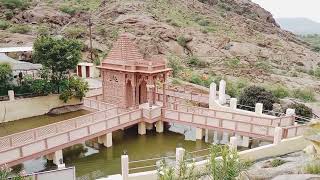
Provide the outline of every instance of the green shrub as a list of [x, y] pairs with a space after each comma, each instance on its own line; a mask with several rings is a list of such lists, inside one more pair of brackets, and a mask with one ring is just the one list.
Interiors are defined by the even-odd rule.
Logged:
[[5, 7], [9, 9], [14, 9], [18, 8], [21, 9], [25, 9], [27, 8], [29, 4], [27, 0], [0, 0], [0, 4], [1, 4]]
[[304, 169], [305, 173], [312, 174], [320, 174], [320, 162], [318, 161], [310, 163], [304, 167]]
[[30, 26], [26, 25], [16, 25], [12, 26], [9, 30], [11, 31], [9, 32], [16, 33], [25, 34], [29, 32], [30, 30]]
[[86, 32], [84, 28], [77, 26], [73, 26], [66, 28], [64, 31], [65, 36], [69, 38], [74, 38], [72, 39], [80, 38], [84, 37], [85, 33]]
[[315, 101], [315, 95], [314, 90], [310, 89], [295, 89], [293, 92], [293, 97], [304, 101], [307, 102], [311, 102]]
[[[255, 86], [251, 86], [247, 88], [241, 93], [239, 100], [239, 103], [242, 105], [253, 107], [255, 107], [256, 103], [262, 103], [263, 105], [264, 110], [271, 110], [273, 109], [273, 105], [277, 100], [277, 98], [269, 91], [268, 91], [262, 87]], [[252, 110], [250, 109], [244, 108], [242, 109]]]
[[231, 59], [226, 59], [225, 62], [226, 66], [232, 69], [238, 68], [241, 64], [240, 63], [240, 59], [236, 58], [229, 58]]
[[83, 97], [85, 97], [85, 93], [89, 90], [89, 87], [88, 82], [87, 82], [80, 78], [75, 77], [71, 77], [67, 80], [65, 80], [62, 86], [63, 89], [59, 97], [59, 99], [65, 102], [65, 103], [73, 97], [75, 97], [81, 100], [82, 100]]
[[10, 27], [10, 23], [8, 21], [4, 20], [0, 20], [0, 30], [4, 30]]
[[4, 12], [4, 14], [7, 20], [9, 20], [13, 18], [14, 14], [11, 10], [8, 10]]
[[208, 26], [210, 24], [209, 20], [204, 19], [204, 20], [197, 21], [199, 22], [197, 23], [201, 26]]
[[232, 97], [239, 97], [244, 88], [246, 88], [248, 86], [248, 82], [245, 80], [239, 80], [235, 82], [229, 81], [227, 81], [226, 91], [228, 95], [230, 95]]
[[312, 118], [313, 112], [312, 114], [312, 109], [301, 103], [298, 103], [294, 104], [289, 105], [289, 107], [287, 108], [295, 109], [295, 114], [299, 116], [310, 118]]
[[188, 43], [187, 39], [183, 36], [179, 36], [177, 39], [178, 44], [183, 47], [185, 47], [183, 48], [187, 47], [187, 43]]
[[207, 63], [201, 60], [197, 57], [196, 56], [192, 56], [187, 59], [187, 64], [192, 67], [194, 67], [205, 68], [207, 65]]
[[168, 57], [169, 61], [168, 65], [171, 69], [172, 67], [173, 73], [173, 77], [177, 77], [178, 75], [184, 68], [182, 64], [180, 59], [178, 57], [174, 56], [170, 56], [169, 59]]
[[317, 67], [314, 71], [314, 76], [320, 78], [320, 67]]
[[285, 87], [281, 85], [276, 85], [275, 87], [270, 89], [273, 95], [278, 98], [282, 98], [289, 97], [290, 95], [290, 94], [289, 90]]
[[69, 5], [63, 5], [59, 7], [59, 10], [72, 16], [77, 12], [77, 8], [73, 7]]
[[40, 26], [38, 26], [37, 29], [37, 35], [49, 35], [50, 32], [48, 31], [50, 30], [49, 27], [42, 25]]
[[270, 162], [272, 167], [277, 167], [287, 162], [281, 159], [274, 159]]
[[271, 67], [271, 65], [266, 61], [259, 61], [255, 63], [255, 66], [259, 69], [263, 70], [264, 71], [270, 71]]

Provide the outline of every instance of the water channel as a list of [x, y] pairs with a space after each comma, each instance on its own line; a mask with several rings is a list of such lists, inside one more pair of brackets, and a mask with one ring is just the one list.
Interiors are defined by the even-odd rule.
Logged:
[[[195, 138], [195, 129], [177, 124], [171, 124], [166, 127], [164, 133], [156, 133], [154, 127], [153, 130], [147, 131], [147, 135], [138, 135], [137, 126], [122, 130], [113, 133], [113, 146], [110, 148], [106, 148], [92, 141], [70, 147], [63, 150], [64, 161], [67, 166], [75, 166], [76, 170], [77, 179], [87, 179], [92, 180], [100, 177], [104, 177], [108, 175], [120, 173], [120, 158], [124, 151], [128, 153], [130, 161], [167, 156], [175, 156], [175, 147], [183, 147], [188, 151], [198, 150], [207, 148], [210, 145], [202, 141], [193, 141]], [[89, 113], [88, 111], [82, 110], [80, 111], [72, 112], [55, 116], [44, 115], [20, 120], [12, 122], [1, 124], [0, 136], [4, 136], [10, 134], [64, 120]], [[14, 167], [14, 170], [19, 171], [24, 170], [28, 173], [37, 172], [46, 170], [55, 169], [54, 165], [46, 160], [43, 156], [23, 163]], [[148, 165], [150, 164], [136, 164], [132, 166], [141, 166]]]

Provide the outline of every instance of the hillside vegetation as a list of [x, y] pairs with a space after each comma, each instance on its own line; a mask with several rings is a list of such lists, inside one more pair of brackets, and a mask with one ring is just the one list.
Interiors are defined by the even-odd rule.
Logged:
[[234, 93], [245, 84], [262, 84], [270, 89], [280, 87], [290, 90], [291, 94], [302, 89], [313, 93], [320, 91], [320, 80], [316, 73], [320, 64], [320, 54], [314, 51], [313, 47], [295, 35], [280, 28], [270, 13], [248, 0], [117, 0], [36, 0], [32, 1], [12, 0], [0, 0], [0, 47], [31, 45], [36, 36], [48, 34], [53, 35], [60, 35], [78, 39], [86, 45], [83, 51], [83, 60], [89, 60], [88, 47], [89, 43], [88, 28], [88, 21], [91, 17], [92, 24], [94, 53], [96, 65], [105, 57], [119, 34], [125, 32], [129, 33], [131, 38], [137, 43], [141, 53], [147, 58], [152, 58], [153, 54], [166, 56], [170, 65], [175, 70], [174, 75], [180, 79], [206, 86], [213, 80], [217, 81], [222, 78], [227, 79]]

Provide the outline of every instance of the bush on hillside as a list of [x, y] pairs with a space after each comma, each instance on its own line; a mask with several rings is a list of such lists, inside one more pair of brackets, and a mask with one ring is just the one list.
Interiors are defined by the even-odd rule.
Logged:
[[183, 36], [179, 36], [177, 39], [178, 44], [183, 47], [186, 48], [187, 46], [187, 42], [188, 42], [186, 38]]
[[314, 90], [310, 89], [295, 89], [293, 92], [293, 97], [304, 101], [307, 102], [311, 102], [315, 101], [315, 95]]
[[65, 36], [68, 38], [77, 39], [75, 38], [80, 38], [84, 37], [85, 33], [86, 32], [84, 28], [77, 26], [70, 26], [72, 27], [67, 27], [64, 31]]
[[[255, 107], [255, 104], [258, 103], [262, 103], [263, 105], [264, 110], [271, 110], [273, 109], [273, 105], [277, 100], [277, 98], [269, 91], [268, 91], [262, 87], [255, 86], [251, 86], [247, 88], [241, 93], [239, 100], [239, 103], [242, 105], [253, 107]], [[246, 109], [248, 108], [244, 108], [242, 109]], [[247, 109], [250, 110], [252, 109]]]
[[9, 9], [17, 9], [15, 8], [21, 9], [23, 10], [27, 8], [29, 4], [27, 0], [0, 0], [0, 4], [1, 4], [5, 7]]
[[296, 115], [308, 118], [312, 118], [312, 109], [301, 103], [298, 103], [294, 104], [289, 105], [289, 107], [287, 108], [295, 109], [295, 113]]
[[29, 32], [30, 31], [30, 27], [27, 25], [18, 25], [18, 24], [13, 26], [9, 29], [11, 33], [16, 33], [25, 34]]
[[9, 22], [4, 20], [0, 20], [0, 30], [4, 30], [10, 27], [10, 23]]
[[278, 85], [272, 88], [271, 89], [272, 94], [276, 97], [278, 98], [282, 98], [289, 97], [290, 95], [290, 91], [285, 87], [281, 85]]

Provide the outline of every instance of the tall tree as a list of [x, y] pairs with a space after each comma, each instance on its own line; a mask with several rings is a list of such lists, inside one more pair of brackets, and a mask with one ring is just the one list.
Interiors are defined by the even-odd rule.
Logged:
[[81, 53], [82, 45], [79, 41], [72, 39], [61, 38], [57, 38], [49, 36], [41, 36], [36, 39], [34, 45], [33, 58], [35, 62], [40, 63], [51, 71], [51, 81], [59, 88], [59, 83], [63, 79], [65, 79], [67, 75], [69, 70], [75, 69], [77, 65], [81, 58]]

